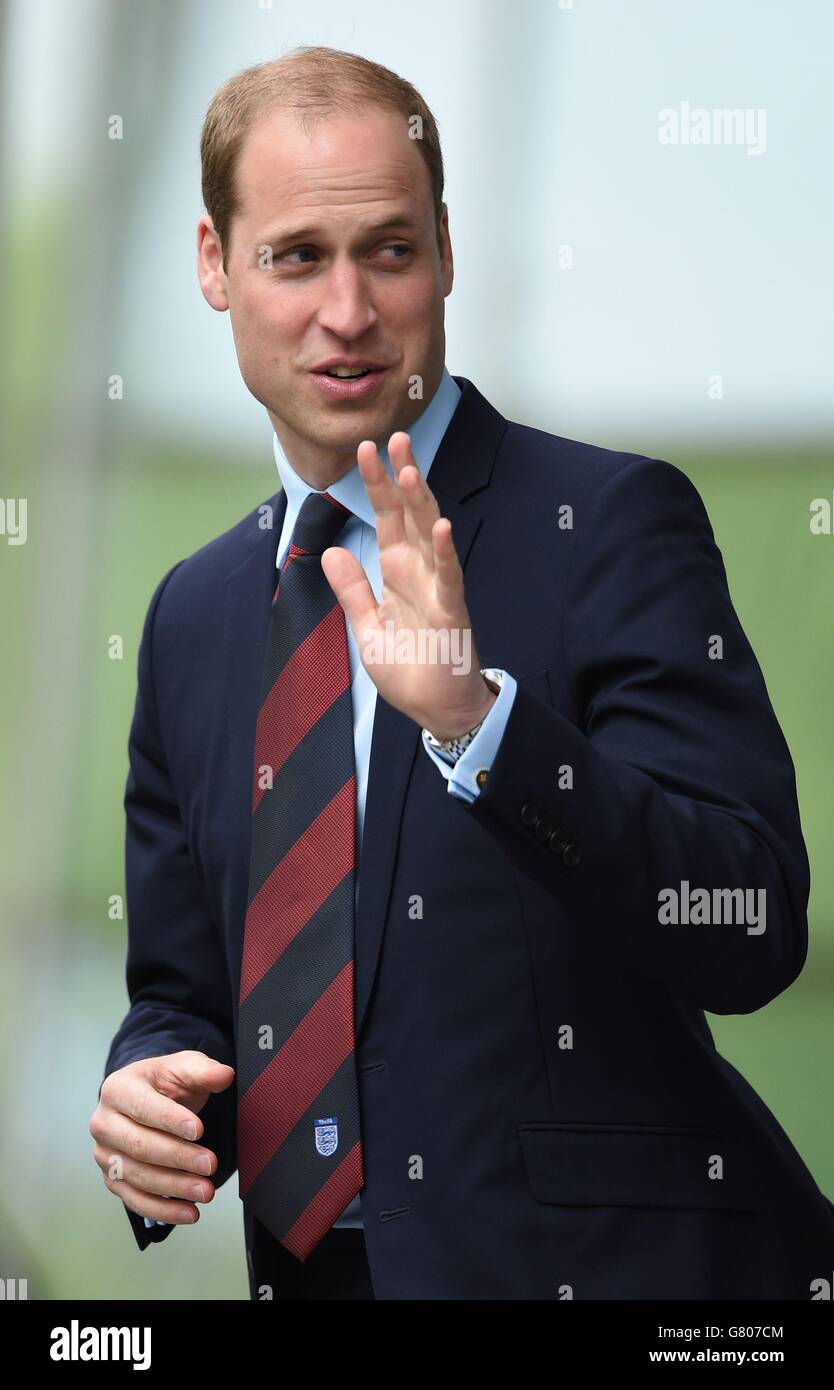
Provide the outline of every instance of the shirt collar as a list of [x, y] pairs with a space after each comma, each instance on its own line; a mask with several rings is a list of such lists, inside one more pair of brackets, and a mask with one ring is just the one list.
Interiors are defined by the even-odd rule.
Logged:
[[[416, 465], [424, 477], [428, 476], [438, 448], [457, 406], [462, 392], [444, 365], [440, 383], [432, 399], [408, 429]], [[277, 436], [273, 432], [273, 449], [277, 470], [287, 498], [287, 512], [285, 518], [285, 532], [290, 535], [303, 502], [313, 489], [301, 478], [289, 462]], [[325, 490], [374, 529], [376, 519], [356, 462], [343, 476]], [[386, 446], [379, 450], [384, 463], [393, 479], [393, 471]]]

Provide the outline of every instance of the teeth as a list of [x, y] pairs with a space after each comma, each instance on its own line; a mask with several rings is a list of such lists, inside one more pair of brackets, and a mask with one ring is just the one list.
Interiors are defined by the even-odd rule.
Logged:
[[327, 374], [333, 376], [344, 378], [358, 377], [367, 374], [369, 369], [352, 369], [344, 367], [337, 367], [332, 369], [328, 369]]

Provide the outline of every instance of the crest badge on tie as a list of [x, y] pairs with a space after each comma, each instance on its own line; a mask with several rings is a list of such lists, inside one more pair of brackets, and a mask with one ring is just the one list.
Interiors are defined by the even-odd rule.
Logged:
[[329, 1157], [336, 1151], [338, 1144], [338, 1121], [336, 1116], [315, 1119], [315, 1143], [317, 1152], [322, 1156]]

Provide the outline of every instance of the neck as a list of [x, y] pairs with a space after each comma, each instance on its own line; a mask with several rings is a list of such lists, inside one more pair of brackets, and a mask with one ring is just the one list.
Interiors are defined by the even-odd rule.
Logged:
[[[296, 474], [311, 488], [318, 491], [324, 491], [352, 468], [357, 462], [356, 446], [351, 450], [324, 453], [299, 438], [285, 427], [279, 419], [270, 413], [270, 419], [284, 454]], [[377, 439], [377, 447], [383, 447]]]

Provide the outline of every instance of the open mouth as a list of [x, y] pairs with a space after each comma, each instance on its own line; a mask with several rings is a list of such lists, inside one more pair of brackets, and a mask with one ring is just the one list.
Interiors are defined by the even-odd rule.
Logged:
[[343, 369], [329, 369], [323, 374], [331, 377], [343, 380], [356, 380], [368, 374], [374, 369], [368, 368], [364, 368], [353, 371], [347, 371]]
[[389, 370], [384, 366], [373, 366], [351, 367], [342, 365], [311, 372], [312, 380], [319, 392], [333, 400], [356, 401], [368, 399], [381, 390]]

